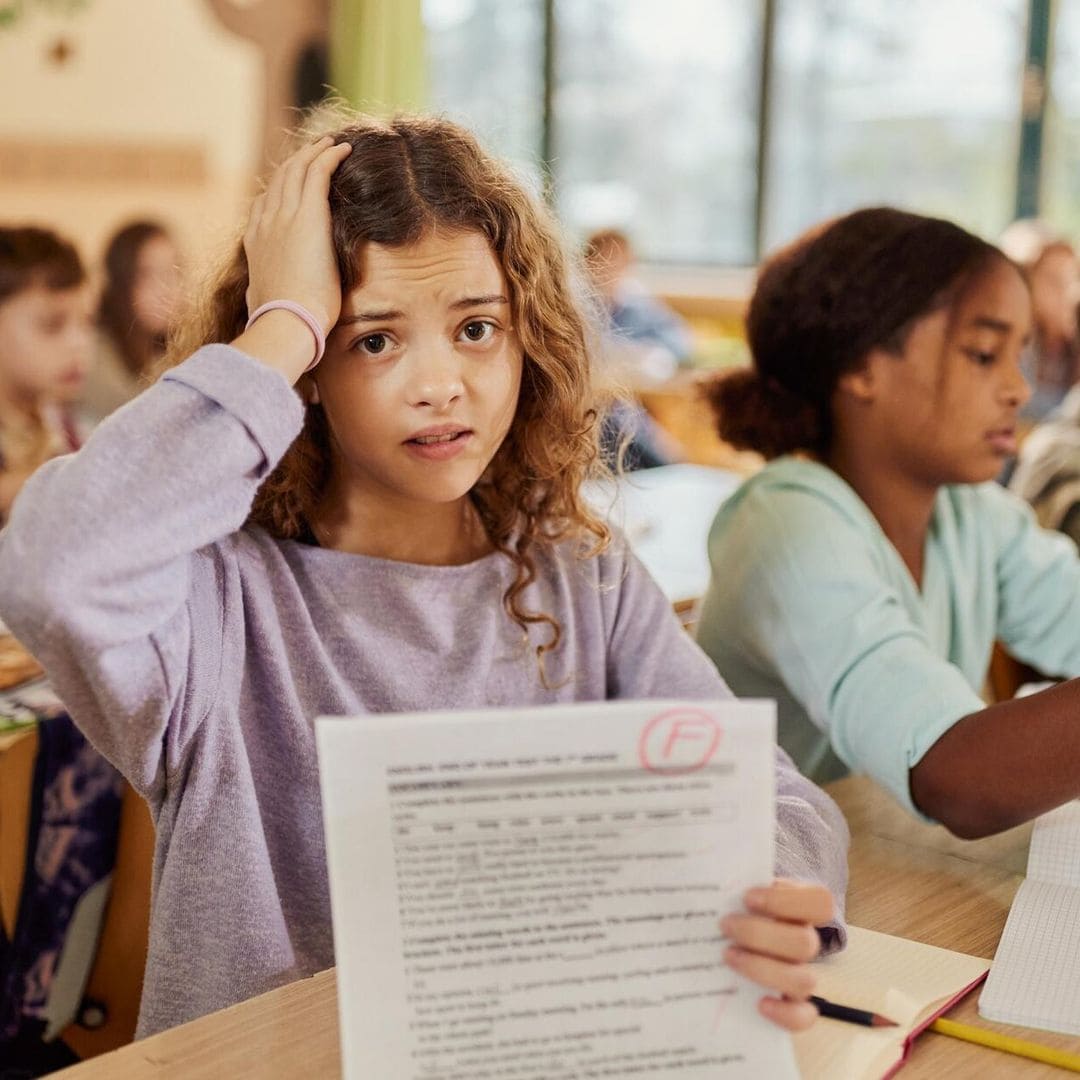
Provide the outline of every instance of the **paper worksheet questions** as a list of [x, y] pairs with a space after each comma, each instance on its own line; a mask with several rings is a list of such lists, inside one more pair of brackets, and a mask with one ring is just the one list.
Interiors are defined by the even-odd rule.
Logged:
[[772, 880], [774, 843], [774, 709], [765, 702], [672, 703], [644, 702], [447, 713], [319, 719], [317, 728], [337, 962], [344, 1074], [347, 1080], [435, 1080], [636, 1078], [797, 1077], [789, 1038], [755, 1011], [761, 992], [723, 965], [719, 918], [738, 907], [745, 888]]

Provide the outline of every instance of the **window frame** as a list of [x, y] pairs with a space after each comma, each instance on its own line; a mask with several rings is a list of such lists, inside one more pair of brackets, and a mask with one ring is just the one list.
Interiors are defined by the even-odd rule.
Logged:
[[[1019, 133], [1013, 204], [1015, 218], [1037, 216], [1040, 210], [1044, 152], [1044, 139], [1055, 0], [1027, 0], [1027, 24], [1022, 77], [1016, 88], [1016, 117]], [[765, 211], [770, 179], [770, 145], [777, 0], [759, 0], [761, 27], [757, 72], [755, 181], [753, 201], [753, 256], [756, 263], [764, 254]], [[543, 35], [541, 51], [542, 87], [539, 163], [547, 195], [551, 195], [555, 181], [554, 148], [557, 144], [558, 117], [555, 102], [559, 40], [558, 0], [541, 0]], [[724, 270], [733, 268], [731, 263], [675, 262], [664, 260], [649, 260], [657, 268], [682, 266]]]

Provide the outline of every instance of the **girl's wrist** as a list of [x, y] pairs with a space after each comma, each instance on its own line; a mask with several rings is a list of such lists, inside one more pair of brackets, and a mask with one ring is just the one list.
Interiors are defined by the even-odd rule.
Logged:
[[234, 347], [282, 373], [291, 384], [295, 383], [311, 364], [315, 356], [316, 346], [312, 332], [304, 322], [290, 311], [283, 309], [273, 309], [260, 316], [231, 343]]
[[275, 310], [283, 310], [294, 316], [306, 325], [312, 334], [314, 345], [314, 356], [307, 370], [314, 368], [322, 358], [326, 344], [326, 334], [321, 323], [326, 321], [324, 316], [322, 320], [306, 306], [292, 300], [281, 298], [268, 301], [256, 307], [249, 316], [245, 329], [249, 329], [261, 317]]

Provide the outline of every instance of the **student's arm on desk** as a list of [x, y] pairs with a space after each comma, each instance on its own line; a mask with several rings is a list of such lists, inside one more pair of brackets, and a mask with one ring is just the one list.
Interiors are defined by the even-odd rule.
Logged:
[[[973, 838], [997, 832], [1030, 819], [1080, 795], [1080, 679], [1022, 699], [1004, 702], [965, 716], [938, 739], [911, 771], [911, 795], [921, 810], [946, 824], [957, 835]], [[1038, 526], [1028, 506], [991, 484], [973, 493], [980, 499], [997, 549], [998, 617], [999, 636], [1013, 655], [1049, 675], [1080, 676], [1080, 560], [1070, 540]]]
[[972, 840], [1013, 827], [1080, 796], [1080, 678], [1035, 694], [994, 705], [964, 717], [947, 730], [910, 771], [911, 797], [922, 812], [946, 825], [955, 835]]

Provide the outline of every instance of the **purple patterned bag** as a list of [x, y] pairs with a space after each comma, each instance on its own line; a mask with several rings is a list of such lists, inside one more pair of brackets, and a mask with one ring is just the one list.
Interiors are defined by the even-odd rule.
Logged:
[[4, 1047], [36, 1038], [49, 1042], [78, 1015], [87, 977], [96, 952], [116, 851], [123, 780], [84, 738], [66, 714], [41, 720], [33, 786], [25, 873], [13, 938], [9, 942], [0, 925], [0, 1062], [5, 1058]]

